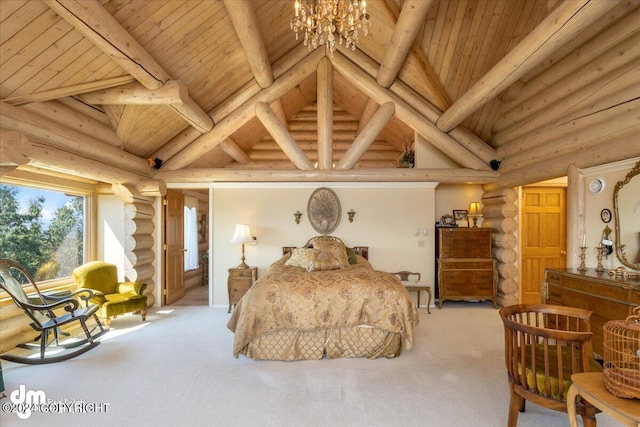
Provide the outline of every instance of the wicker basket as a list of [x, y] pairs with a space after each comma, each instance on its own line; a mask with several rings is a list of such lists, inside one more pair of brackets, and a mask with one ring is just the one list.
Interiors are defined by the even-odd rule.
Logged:
[[604, 349], [604, 356], [603, 377], [605, 386], [609, 392], [618, 397], [625, 398], [640, 398], [640, 307], [635, 307], [633, 315], [624, 320], [616, 320], [607, 322], [603, 327]]

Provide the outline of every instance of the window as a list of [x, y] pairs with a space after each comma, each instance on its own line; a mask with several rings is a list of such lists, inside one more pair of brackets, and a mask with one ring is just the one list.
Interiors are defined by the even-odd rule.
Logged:
[[86, 212], [87, 198], [80, 191], [76, 194], [60, 191], [20, 185], [0, 184], [0, 258], [9, 258], [22, 264], [38, 282], [63, 278], [70, 276], [73, 269], [84, 263], [86, 243]]

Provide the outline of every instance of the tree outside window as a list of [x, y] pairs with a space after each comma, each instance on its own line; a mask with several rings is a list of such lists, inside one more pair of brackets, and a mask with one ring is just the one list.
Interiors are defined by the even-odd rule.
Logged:
[[0, 184], [0, 258], [8, 258], [16, 261], [26, 267], [36, 281], [41, 281], [70, 276], [73, 269], [84, 262], [84, 209], [85, 197], [70, 195], [60, 192], [13, 185]]

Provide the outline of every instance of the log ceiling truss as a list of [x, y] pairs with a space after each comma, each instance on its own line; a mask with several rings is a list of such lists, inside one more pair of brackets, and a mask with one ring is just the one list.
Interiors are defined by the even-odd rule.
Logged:
[[[630, 0], [370, 0], [367, 5], [374, 24], [368, 37], [361, 36], [357, 51], [340, 48], [331, 56], [322, 48], [309, 52], [288, 27], [294, 9], [291, 0], [129, 0], [3, 0], [0, 4], [0, 176], [21, 168], [32, 166], [110, 183], [149, 186], [149, 182], [279, 181], [429, 181], [488, 184], [488, 188], [520, 185], [567, 174], [567, 166], [587, 167], [640, 155], [637, 136], [640, 131], [640, 1]], [[415, 169], [396, 168], [405, 144], [418, 140], [436, 148], [440, 158], [419, 159]], [[159, 170], [151, 167], [147, 159], [161, 159]]]

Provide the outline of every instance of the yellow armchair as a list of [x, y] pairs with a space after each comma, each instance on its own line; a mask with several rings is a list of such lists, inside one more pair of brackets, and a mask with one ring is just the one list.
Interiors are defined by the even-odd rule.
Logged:
[[91, 301], [100, 306], [98, 316], [104, 318], [106, 326], [110, 327], [111, 317], [115, 318], [119, 315], [132, 312], [140, 312], [143, 321], [146, 320], [147, 302], [147, 296], [143, 294], [147, 285], [140, 282], [117, 282], [117, 266], [101, 261], [92, 261], [74, 269], [72, 274], [79, 289], [88, 289], [93, 291], [94, 295]]

